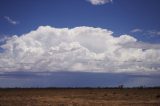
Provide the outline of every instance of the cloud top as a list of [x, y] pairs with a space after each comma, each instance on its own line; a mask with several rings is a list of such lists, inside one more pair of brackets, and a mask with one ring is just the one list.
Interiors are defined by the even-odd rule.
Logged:
[[89, 2], [93, 5], [103, 5], [107, 3], [110, 3], [114, 0], [86, 0]]
[[7, 72], [21, 71], [40, 72], [58, 72], [62, 71], [77, 72], [102, 72], [117, 73], [126, 72], [137, 73], [137, 72], [141, 73], [160, 72], [160, 45], [149, 44], [140, 42], [135, 38], [129, 35], [121, 35], [118, 37], [114, 37], [112, 31], [106, 29], [90, 27], [83, 26], [81, 27], [76, 27], [71, 29], [65, 28], [56, 28], [49, 26], [41, 26], [36, 30], [32, 31], [26, 34], [19, 36], [15, 35], [7, 39], [5, 43], [0, 46], [3, 51], [4, 52], [0, 52], [0, 73]]

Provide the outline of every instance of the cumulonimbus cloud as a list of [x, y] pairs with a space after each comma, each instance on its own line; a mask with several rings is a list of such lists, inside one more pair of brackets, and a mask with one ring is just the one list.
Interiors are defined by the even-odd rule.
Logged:
[[77, 71], [84, 72], [107, 72], [111, 73], [122, 72], [138, 72], [142, 73], [159, 72], [160, 70], [160, 44], [153, 45], [155, 44], [144, 43], [140, 42], [135, 38], [129, 35], [121, 35], [118, 37], [114, 37], [112, 31], [106, 29], [90, 27], [83, 26], [81, 27], [76, 27], [71, 29], [67, 28], [56, 28], [49, 26], [41, 26], [36, 30], [32, 31], [26, 34], [19, 36], [15, 35], [7, 39], [5, 43], [1, 45], [1, 49], [3, 49], [3, 52], [0, 52], [0, 72], [28, 71], [35, 72], [58, 72], [62, 71], [77, 72]]
[[113, 0], [86, 0], [89, 2], [93, 5], [104, 5], [104, 4], [113, 2]]

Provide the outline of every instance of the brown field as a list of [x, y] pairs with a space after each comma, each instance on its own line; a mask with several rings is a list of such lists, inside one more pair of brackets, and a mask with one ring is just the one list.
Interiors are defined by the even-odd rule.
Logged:
[[160, 106], [160, 89], [0, 89], [0, 106]]

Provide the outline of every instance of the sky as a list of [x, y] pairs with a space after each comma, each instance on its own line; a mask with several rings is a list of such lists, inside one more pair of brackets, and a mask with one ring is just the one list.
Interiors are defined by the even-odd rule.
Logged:
[[160, 86], [160, 6], [160, 0], [11, 0], [0, 0], [0, 87], [83, 87], [114, 86], [123, 85], [132, 87], [135, 86]]

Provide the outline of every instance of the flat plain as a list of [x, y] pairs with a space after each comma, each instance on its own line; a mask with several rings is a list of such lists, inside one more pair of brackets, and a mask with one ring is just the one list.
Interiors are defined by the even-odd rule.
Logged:
[[43, 89], [37, 88], [28, 88], [22, 89], [16, 88], [18, 89], [0, 89], [0, 106], [160, 106], [160, 88], [148, 89], [121, 89], [116, 88], [118, 89], [112, 88], [114, 89], [102, 89], [98, 88], [94, 89], [84, 88], [82, 89], [78, 88], [74, 89], [68, 88], [47, 88]]

